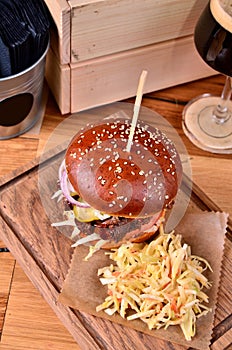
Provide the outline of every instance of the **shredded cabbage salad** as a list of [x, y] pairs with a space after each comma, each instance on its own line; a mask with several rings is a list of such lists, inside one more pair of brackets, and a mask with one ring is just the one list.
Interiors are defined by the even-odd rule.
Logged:
[[98, 270], [98, 275], [102, 284], [108, 286], [108, 295], [103, 303], [96, 308], [97, 311], [104, 310], [107, 314], [112, 315], [115, 313], [119, 313], [121, 317], [131, 320], [139, 319], [146, 323], [150, 330], [163, 328], [166, 329], [170, 326], [175, 325], [180, 325], [186, 340], [190, 341], [196, 333], [196, 320], [212, 310], [204, 304], [208, 304], [208, 295], [202, 290], [211, 288], [211, 284], [204, 275], [204, 271], [208, 269], [212, 271], [211, 267], [205, 259], [191, 254], [191, 247], [186, 244], [182, 244], [182, 236], [174, 233], [165, 234], [161, 225], [159, 236], [149, 243], [126, 243], [108, 253], [113, 263]]

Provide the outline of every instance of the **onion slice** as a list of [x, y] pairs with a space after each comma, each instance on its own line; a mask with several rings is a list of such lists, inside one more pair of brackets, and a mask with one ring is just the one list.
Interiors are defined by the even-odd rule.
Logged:
[[65, 168], [63, 167], [60, 172], [60, 186], [63, 193], [63, 194], [68, 201], [70, 203], [79, 207], [86, 208], [90, 208], [90, 206], [88, 203], [84, 202], [80, 202], [74, 199], [70, 194], [70, 192], [68, 186], [68, 178], [67, 173]]

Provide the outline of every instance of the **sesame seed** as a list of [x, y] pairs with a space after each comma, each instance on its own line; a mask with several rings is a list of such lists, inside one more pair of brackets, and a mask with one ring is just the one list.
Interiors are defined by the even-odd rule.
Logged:
[[118, 165], [115, 171], [117, 173], [121, 173], [122, 172], [122, 168], [119, 166]]
[[77, 156], [76, 152], [72, 153], [71, 151], [70, 155], [71, 157], [76, 158]]
[[112, 124], [111, 127], [111, 129], [113, 129], [117, 128], [117, 125], [116, 124]]

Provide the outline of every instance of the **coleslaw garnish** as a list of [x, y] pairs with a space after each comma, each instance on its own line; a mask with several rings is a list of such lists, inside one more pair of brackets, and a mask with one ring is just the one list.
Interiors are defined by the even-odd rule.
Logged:
[[98, 269], [98, 275], [101, 283], [107, 286], [108, 290], [108, 294], [103, 303], [97, 306], [96, 311], [104, 310], [109, 316], [119, 312], [121, 317], [131, 320], [139, 319], [146, 323], [149, 329], [167, 328], [172, 325], [179, 325], [181, 328], [186, 340], [190, 341], [196, 333], [196, 319], [206, 314], [212, 309], [205, 305], [210, 301], [204, 290], [211, 288], [211, 283], [203, 273], [207, 270], [212, 270], [208, 262], [203, 258], [191, 254], [191, 247], [185, 243], [182, 245], [182, 236], [173, 232], [166, 234], [163, 230], [163, 225], [161, 225], [158, 237], [149, 243], [126, 243], [108, 253], [110, 258], [113, 262], [108, 266]]

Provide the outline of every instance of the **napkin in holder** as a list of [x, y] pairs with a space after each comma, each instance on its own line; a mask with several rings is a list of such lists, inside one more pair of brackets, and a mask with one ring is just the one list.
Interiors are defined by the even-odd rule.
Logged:
[[43, 1], [25, 0], [0, 0], [0, 103], [0, 140], [18, 136], [32, 128], [37, 122], [42, 120], [45, 110], [47, 94], [44, 85], [45, 61], [46, 55], [49, 45], [49, 31], [51, 20], [50, 15]]

